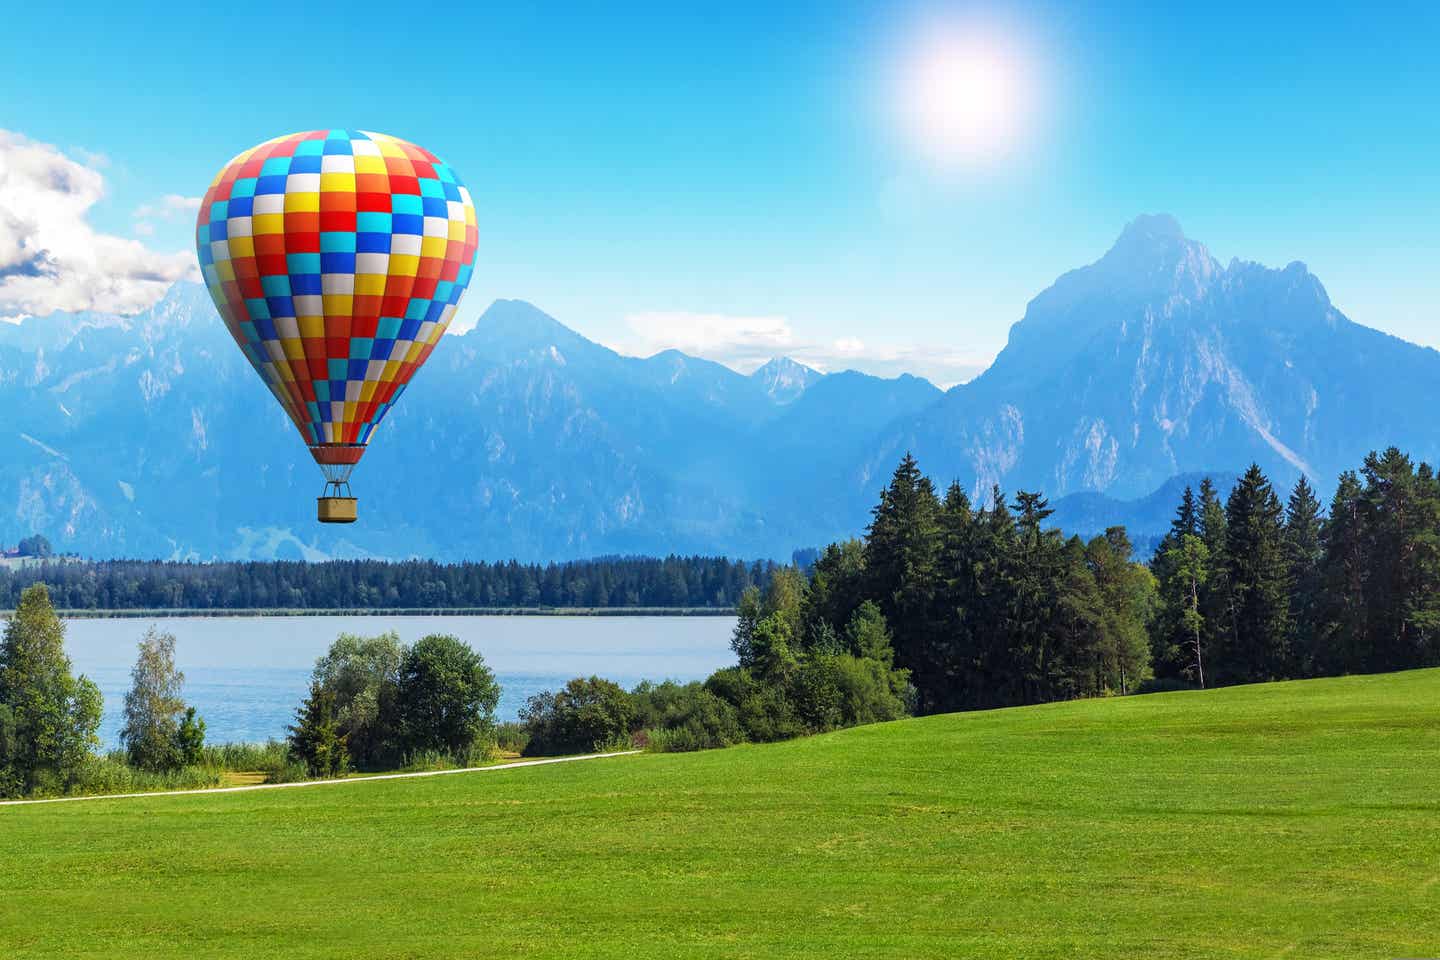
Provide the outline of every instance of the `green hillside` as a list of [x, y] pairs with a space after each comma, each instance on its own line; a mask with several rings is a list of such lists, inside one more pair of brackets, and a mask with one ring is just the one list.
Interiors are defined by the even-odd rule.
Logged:
[[0, 956], [553, 957], [1369, 957], [1440, 956], [1440, 670], [1044, 706], [910, 720], [781, 744], [686, 755], [648, 755], [486, 774], [237, 794], [0, 808]]

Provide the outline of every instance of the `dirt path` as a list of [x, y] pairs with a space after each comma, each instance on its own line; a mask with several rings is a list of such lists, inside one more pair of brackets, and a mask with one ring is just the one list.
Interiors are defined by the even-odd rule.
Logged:
[[23, 800], [0, 800], [0, 806], [11, 806], [198, 795], [209, 795], [256, 791], [341, 785], [390, 780], [492, 772], [518, 768], [632, 755], [641, 751], [632, 750], [576, 756], [520, 761], [490, 766], [447, 770], [358, 776], [339, 779], [304, 781], [275, 784], [264, 784], [136, 793]]

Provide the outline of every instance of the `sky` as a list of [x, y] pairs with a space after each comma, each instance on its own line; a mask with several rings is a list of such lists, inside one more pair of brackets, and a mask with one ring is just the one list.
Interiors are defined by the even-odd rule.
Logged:
[[231, 155], [281, 133], [332, 126], [375, 130], [414, 140], [444, 158], [472, 188], [480, 222], [480, 257], [456, 327], [468, 327], [495, 297], [527, 299], [591, 339], [640, 356], [672, 346], [749, 370], [771, 355], [788, 354], [822, 368], [917, 373], [945, 386], [974, 376], [991, 361], [1030, 299], [1065, 271], [1097, 259], [1135, 215], [1166, 211], [1224, 262], [1235, 256], [1277, 266], [1303, 259], [1350, 318], [1423, 344], [1440, 345], [1440, 12], [1432, 5], [1141, 4], [727, 3], [449, 5], [395, 16], [395, 6], [357, 2], [311, 14], [286, 4], [114, 4], [13, 4], [0, 38], [0, 316], [60, 309], [141, 310], [175, 279], [193, 274], [193, 219], [200, 194]]

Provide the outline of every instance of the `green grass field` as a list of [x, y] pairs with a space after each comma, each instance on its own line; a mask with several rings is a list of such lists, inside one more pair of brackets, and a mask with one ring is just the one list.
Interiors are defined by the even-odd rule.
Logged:
[[647, 755], [493, 773], [207, 797], [181, 797], [0, 808], [0, 957], [790, 957], [1440, 957], [1440, 671], [1084, 702], [905, 721], [783, 744], [688, 755]]

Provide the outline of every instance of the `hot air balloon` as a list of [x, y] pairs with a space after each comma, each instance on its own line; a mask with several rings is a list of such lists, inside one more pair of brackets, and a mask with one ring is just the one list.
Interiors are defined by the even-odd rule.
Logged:
[[204, 197], [197, 219], [196, 243], [199, 262], [207, 287], [230, 333], [297, 428], [324, 476], [325, 488], [317, 507], [320, 522], [354, 522], [358, 511], [348, 481], [380, 423], [443, 335], [471, 278], [478, 228], [471, 195], [452, 169], [423, 148], [394, 137], [361, 131], [319, 130], [275, 138], [238, 155], [222, 168]]

